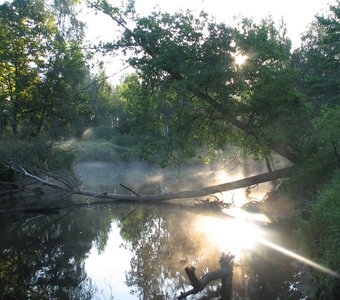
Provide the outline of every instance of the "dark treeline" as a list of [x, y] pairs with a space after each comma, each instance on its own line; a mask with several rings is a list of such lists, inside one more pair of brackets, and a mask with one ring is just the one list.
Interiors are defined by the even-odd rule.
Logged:
[[[275, 152], [291, 161], [296, 167], [280, 191], [294, 200], [298, 210], [303, 211], [298, 228], [311, 257], [333, 269], [340, 271], [340, 239], [336, 234], [340, 217], [331, 213], [340, 209], [338, 201], [340, 176], [339, 172], [340, 156], [339, 55], [340, 9], [338, 0], [329, 9], [326, 15], [316, 17], [303, 36], [300, 48], [293, 50], [284, 23], [278, 26], [269, 17], [258, 23], [246, 18], [240, 19], [238, 27], [219, 23], [205, 13], [196, 14], [188, 11], [172, 14], [156, 11], [144, 18], [136, 14], [132, 0], [115, 7], [105, 0], [93, 1], [77, 1], [13, 0], [0, 5], [0, 154], [3, 167], [13, 161], [29, 167], [44, 167], [49, 156], [49, 165], [60, 166], [60, 156], [66, 156], [54, 147], [56, 142], [64, 141], [71, 137], [80, 137], [86, 129], [93, 128], [97, 137], [109, 141], [137, 147], [141, 158], [158, 157], [162, 164], [167, 165], [194, 159], [206, 159], [232, 146], [257, 159], [267, 161], [269, 169], [273, 169], [272, 157]], [[87, 5], [95, 11], [108, 15], [120, 28], [109, 44], [84, 46], [84, 25], [77, 14], [79, 5]], [[103, 65], [96, 74], [91, 73], [92, 58], [96, 51], [125, 54], [127, 62], [136, 72], [128, 76], [117, 86], [109, 84]], [[329, 298], [335, 288], [331, 277], [317, 275], [315, 295], [323, 289]], [[239, 57], [245, 59], [241, 65]]]

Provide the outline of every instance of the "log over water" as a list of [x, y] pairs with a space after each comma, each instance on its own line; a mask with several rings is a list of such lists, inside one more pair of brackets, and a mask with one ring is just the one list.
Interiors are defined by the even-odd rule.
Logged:
[[16, 171], [27, 177], [28, 177], [43, 185], [49, 186], [58, 190], [62, 190], [71, 194], [89, 196], [92, 198], [110, 199], [112, 201], [124, 201], [147, 202], [154, 202], [178, 199], [193, 198], [197, 198], [207, 196], [213, 194], [245, 187], [274, 180], [288, 176], [294, 168], [292, 167], [287, 167], [275, 171], [253, 176], [223, 184], [210, 186], [197, 190], [174, 192], [163, 194], [140, 195], [130, 189], [127, 189], [134, 195], [116, 194], [104, 192], [82, 190], [77, 187], [73, 187], [64, 180], [62, 181], [49, 181], [29, 173], [23, 167], [15, 168], [11, 167]]

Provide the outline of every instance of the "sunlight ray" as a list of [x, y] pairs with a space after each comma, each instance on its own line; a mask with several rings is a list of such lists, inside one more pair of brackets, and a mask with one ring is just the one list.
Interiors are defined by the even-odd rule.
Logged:
[[259, 213], [250, 213], [239, 208], [235, 207], [236, 208], [232, 208], [223, 210], [223, 214], [224, 213], [229, 216], [246, 221], [258, 222], [266, 224], [271, 223], [271, 219], [267, 216], [265, 214]]
[[255, 244], [261, 244], [293, 259], [301, 262], [313, 268], [328, 274], [336, 278], [340, 278], [340, 274], [328, 268], [290, 250], [274, 243], [265, 238], [265, 232], [261, 227], [256, 225], [255, 222], [270, 223], [270, 219], [264, 215], [248, 213], [240, 209], [229, 209], [223, 212], [233, 217], [233, 219], [224, 219], [213, 217], [201, 217], [197, 224], [199, 229], [205, 233], [209, 239], [223, 251], [227, 250], [233, 254], [237, 260], [241, 259], [245, 250], [249, 250], [257, 246]]
[[262, 244], [275, 250], [281, 253], [299, 261], [308, 265], [316, 269], [326, 273], [337, 278], [340, 278], [340, 274], [309, 259], [296, 253], [276, 244], [264, 239], [258, 237], [257, 241]]

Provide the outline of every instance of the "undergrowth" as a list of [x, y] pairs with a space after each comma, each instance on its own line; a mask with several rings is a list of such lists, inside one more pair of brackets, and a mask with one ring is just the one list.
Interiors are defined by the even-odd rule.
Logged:
[[11, 165], [15, 167], [20, 166], [32, 173], [38, 174], [42, 172], [42, 170], [70, 170], [76, 155], [74, 151], [66, 150], [43, 140], [25, 141], [14, 139], [5, 139], [0, 142], [0, 163], [3, 169], [4, 168]]
[[137, 157], [136, 151], [133, 147], [120, 146], [113, 143], [109, 141], [103, 140], [73, 140], [69, 141], [62, 146], [63, 149], [67, 149], [77, 152], [76, 160], [81, 161], [105, 161], [110, 162], [118, 160], [132, 159]]
[[[340, 188], [340, 171], [337, 171], [330, 182], [324, 186], [316, 196], [311, 201], [309, 205], [309, 215], [301, 223], [298, 236], [302, 239], [305, 246], [310, 255], [321, 264], [339, 273], [340, 273]], [[317, 271], [313, 271], [314, 284], [313, 282], [314, 292], [313, 298], [318, 299], [340, 299], [340, 295], [333, 295], [338, 292], [337, 280], [331, 275]], [[339, 298], [333, 298], [337, 296]]]

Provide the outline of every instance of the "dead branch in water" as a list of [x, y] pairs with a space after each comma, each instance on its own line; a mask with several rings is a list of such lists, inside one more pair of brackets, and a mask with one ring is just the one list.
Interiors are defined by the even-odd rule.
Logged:
[[13, 170], [29, 178], [42, 185], [46, 186], [72, 194], [87, 196], [91, 199], [94, 198], [109, 199], [112, 201], [125, 201], [148, 202], [156, 202], [176, 199], [195, 198], [199, 198], [226, 191], [242, 188], [288, 176], [292, 170], [292, 166], [271, 172], [253, 176], [223, 184], [210, 186], [197, 190], [174, 192], [163, 194], [140, 195], [133, 191], [132, 189], [125, 187], [135, 195], [118, 194], [103, 192], [84, 190], [79, 189], [77, 186], [71, 184], [63, 178], [54, 176], [53, 181], [32, 174], [21, 166], [8, 166]]
[[221, 295], [223, 300], [231, 300], [231, 289], [233, 273], [233, 262], [234, 256], [227, 254], [227, 255], [223, 253], [219, 261], [221, 269], [210, 272], [204, 275], [199, 279], [197, 277], [195, 273], [195, 267], [186, 267], [185, 271], [188, 277], [193, 288], [186, 292], [182, 292], [180, 296], [177, 297], [178, 300], [182, 300], [192, 294], [196, 294], [201, 291], [212, 281], [220, 279], [222, 280]]

